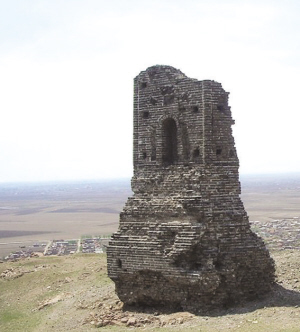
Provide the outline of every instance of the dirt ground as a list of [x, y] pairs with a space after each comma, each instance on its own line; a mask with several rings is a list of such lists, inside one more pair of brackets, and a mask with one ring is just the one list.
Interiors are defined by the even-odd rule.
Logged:
[[248, 303], [223, 311], [211, 312], [206, 316], [197, 316], [188, 312], [166, 313], [151, 311], [143, 313], [124, 309], [123, 304], [114, 293], [114, 285], [107, 276], [105, 254], [77, 254], [73, 256], [55, 257], [43, 257], [26, 259], [15, 262], [0, 263], [0, 331], [94, 331], [98, 329], [113, 331], [119, 331], [136, 329], [148, 331], [167, 331], [171, 329], [177, 331], [201, 331], [205, 332], [218, 331], [300, 331], [300, 250], [272, 251], [277, 267], [278, 282], [272, 293], [259, 300]]

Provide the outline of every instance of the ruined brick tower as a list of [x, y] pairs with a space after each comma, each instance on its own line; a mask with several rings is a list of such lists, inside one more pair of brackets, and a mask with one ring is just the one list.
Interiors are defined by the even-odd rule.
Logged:
[[240, 187], [238, 171], [239, 163], [230, 126], [234, 123], [228, 103], [228, 93], [224, 91], [220, 83], [208, 80], [200, 81], [186, 77], [181, 71], [169, 66], [153, 66], [140, 73], [134, 80], [134, 175], [132, 179], [133, 196], [129, 198], [120, 217], [119, 230], [113, 236], [107, 252], [109, 277], [115, 282], [116, 290], [119, 297], [125, 304], [157, 307], [162, 306], [176, 310], [202, 311], [210, 308], [226, 306], [268, 292], [274, 280], [274, 264], [262, 240], [251, 231], [247, 215], [240, 197]]

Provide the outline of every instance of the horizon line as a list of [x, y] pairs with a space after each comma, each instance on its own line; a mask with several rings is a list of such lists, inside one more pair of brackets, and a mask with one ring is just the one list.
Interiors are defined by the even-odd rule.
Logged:
[[[103, 182], [126, 181], [130, 181], [133, 176], [122, 176], [118, 177], [92, 178], [76, 178], [70, 179], [64, 178], [66, 179], [52, 179], [30, 180], [22, 180], [0, 181], [0, 185], [19, 184], [28, 184], [49, 183], [47, 184], [56, 183], [63, 183], [98, 182]], [[270, 173], [264, 172], [247, 172], [243, 173], [243, 172], [239, 173], [239, 177], [251, 177], [255, 176], [262, 177], [275, 177], [296, 176], [300, 176], [300, 171], [284, 171], [280, 172], [268, 172]]]

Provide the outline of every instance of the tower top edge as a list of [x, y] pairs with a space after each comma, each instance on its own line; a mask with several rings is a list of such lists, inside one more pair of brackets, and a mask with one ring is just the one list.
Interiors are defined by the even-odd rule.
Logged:
[[169, 65], [153, 65], [142, 71], [135, 77], [134, 81], [146, 80], [150, 79], [156, 76], [156, 75], [161, 76], [161, 75], [169, 77], [169, 78], [178, 80], [183, 79], [187, 79], [194, 82], [203, 83], [212, 83], [216, 84], [221, 85], [221, 83], [217, 81], [208, 79], [198, 79], [189, 77], [182, 72], [181, 70]]
[[136, 77], [137, 78], [140, 76], [145, 74], [146, 73], [151, 75], [151, 74], [153, 75], [157, 73], [163, 73], [163, 72], [175, 75], [178, 75], [184, 77], [188, 77], [178, 69], [174, 67], [167, 65], [155, 65], [149, 67], [145, 70], [140, 72]]

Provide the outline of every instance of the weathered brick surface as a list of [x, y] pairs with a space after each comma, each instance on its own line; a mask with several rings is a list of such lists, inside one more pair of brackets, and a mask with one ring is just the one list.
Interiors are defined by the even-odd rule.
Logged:
[[120, 217], [119, 230], [113, 236], [107, 252], [109, 277], [115, 282], [117, 294], [124, 303], [131, 305], [166, 306], [170, 308], [200, 312], [215, 307], [230, 305], [244, 299], [250, 299], [269, 291], [274, 279], [274, 264], [262, 240], [251, 231], [247, 215], [240, 197], [240, 187], [238, 170], [239, 164], [231, 128], [233, 122], [228, 104], [228, 93], [224, 91], [220, 83], [208, 80], [202, 81], [188, 78], [177, 69], [167, 66], [154, 66], [140, 73], [134, 80], [134, 175], [132, 179], [133, 196], [129, 198]]

